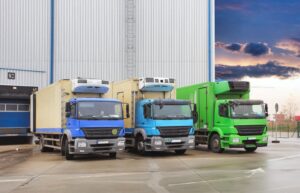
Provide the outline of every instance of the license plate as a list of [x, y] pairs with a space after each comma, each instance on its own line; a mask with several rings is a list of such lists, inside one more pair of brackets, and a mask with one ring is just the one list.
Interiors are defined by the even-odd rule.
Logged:
[[256, 145], [254, 144], [246, 144], [245, 147], [251, 148], [252, 147], [256, 147]]
[[99, 141], [96, 143], [101, 144], [108, 144], [110, 142], [106, 141]]
[[256, 140], [256, 137], [248, 137], [248, 140]]
[[164, 141], [168, 143], [178, 143], [183, 142], [179, 139], [165, 138]]

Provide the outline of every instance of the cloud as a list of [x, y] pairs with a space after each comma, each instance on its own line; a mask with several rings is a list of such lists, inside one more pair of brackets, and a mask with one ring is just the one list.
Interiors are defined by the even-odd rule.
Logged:
[[243, 53], [249, 54], [253, 56], [257, 56], [266, 55], [271, 53], [271, 49], [266, 45], [268, 44], [262, 43], [249, 43], [245, 45], [243, 51], [245, 52]]
[[288, 51], [293, 53], [295, 56], [300, 57], [300, 39], [298, 38], [291, 38], [289, 39], [284, 40], [277, 42], [279, 43], [276, 43], [275, 47], [280, 49]]
[[239, 11], [244, 11], [246, 9], [246, 5], [239, 2], [234, 3], [233, 1], [232, 3], [219, 1], [220, 2], [216, 3], [216, 9], [219, 10], [224, 10]]
[[300, 75], [300, 70], [299, 68], [284, 66], [278, 62], [276, 61], [270, 61], [264, 64], [260, 64], [249, 66], [231, 66], [227, 65], [219, 64], [216, 65], [216, 79], [226, 79], [224, 80], [240, 79], [247, 76], [250, 77], [260, 78], [261, 77], [266, 77], [275, 76], [281, 79], [286, 79], [296, 75]]
[[243, 45], [239, 43], [236, 43], [226, 44], [222, 42], [216, 42], [215, 45], [217, 48], [222, 48], [233, 52], [237, 52], [241, 51]]
[[226, 44], [222, 42], [216, 42], [216, 48], [222, 48], [228, 51], [235, 52], [243, 53], [251, 55], [256, 57], [264, 55], [268, 55], [272, 53], [271, 50], [266, 43], [260, 43], [262, 42], [254, 43], [247, 43], [243, 44], [239, 43], [234, 43]]

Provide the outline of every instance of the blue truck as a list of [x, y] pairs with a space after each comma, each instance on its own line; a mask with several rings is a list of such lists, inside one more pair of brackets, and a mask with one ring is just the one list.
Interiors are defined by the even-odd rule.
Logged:
[[1, 141], [5, 141], [2, 139], [12, 138], [17, 139], [13, 142], [18, 143], [25, 142], [32, 138], [30, 131], [30, 112], [29, 114], [30, 95], [39, 88], [36, 87], [24, 86], [18, 86], [0, 85], [0, 133]]
[[[62, 155], [68, 160], [73, 159], [75, 155], [89, 154], [108, 153], [111, 158], [116, 158], [116, 153], [125, 149], [125, 137], [123, 105], [119, 100], [109, 98], [106, 94], [109, 89], [109, 85], [108, 81], [97, 80], [93, 79], [75, 79], [73, 80], [62, 80], [36, 92], [31, 97], [31, 131], [39, 138], [40, 144], [40, 150], [43, 152], [52, 151], [55, 149], [60, 150]], [[126, 105], [127, 113], [129, 109]]]
[[176, 154], [184, 154], [187, 149], [194, 149], [194, 133], [193, 122], [197, 120], [197, 113], [194, 111], [195, 107], [189, 100], [176, 100], [175, 88], [175, 79], [167, 78], [153, 77], [155, 78], [136, 78], [112, 83], [112, 96], [130, 105], [129, 108], [130, 119], [125, 120], [125, 128], [126, 148], [130, 149], [134, 149], [140, 153], [143, 153], [149, 151], [175, 151]]

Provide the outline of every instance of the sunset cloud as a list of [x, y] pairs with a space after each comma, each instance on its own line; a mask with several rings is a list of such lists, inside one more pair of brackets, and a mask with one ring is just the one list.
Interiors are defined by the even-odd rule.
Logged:
[[240, 2], [234, 2], [236, 3], [231, 2], [231, 3], [224, 1], [225, 2], [219, 1], [216, 5], [216, 9], [219, 10], [225, 10], [238, 11], [242, 11], [246, 10], [247, 6], [246, 8], [246, 5]]
[[273, 52], [271, 52], [271, 48], [265, 43], [257, 42], [259, 43], [247, 43], [243, 44], [239, 43], [232, 43], [228, 44], [221, 42], [216, 42], [216, 46], [217, 48], [221, 48], [231, 52], [244, 53], [252, 56], [257, 57], [265, 55], [269, 55]]
[[293, 38], [289, 39], [283, 40], [277, 43], [276, 43], [275, 47], [280, 49], [288, 51], [293, 53], [295, 56], [300, 57], [300, 39], [298, 38]]
[[285, 66], [281, 64], [276, 61], [270, 61], [264, 64], [260, 64], [249, 66], [232, 66], [220, 64], [216, 65], [216, 79], [224, 79], [228, 80], [236, 79], [240, 79], [244, 77], [256, 77], [254, 78], [268, 77], [275, 76], [281, 79], [286, 79], [300, 74], [300, 69], [298, 68]]

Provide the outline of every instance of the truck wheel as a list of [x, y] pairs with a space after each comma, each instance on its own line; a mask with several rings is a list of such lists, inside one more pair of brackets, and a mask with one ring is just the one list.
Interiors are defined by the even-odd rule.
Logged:
[[41, 136], [39, 142], [39, 148], [41, 152], [53, 152], [54, 149], [53, 148], [45, 147], [44, 144], [44, 139], [43, 138], [45, 137]]
[[116, 158], [117, 153], [115, 152], [111, 152], [113, 153], [109, 153], [109, 157], [113, 159], [117, 159]]
[[65, 156], [66, 160], [71, 160], [75, 157], [74, 156], [73, 154], [70, 154], [69, 149], [69, 144], [67, 138], [64, 142], [64, 148]]
[[186, 149], [182, 150], [175, 150], [175, 152], [177, 155], [181, 155], [185, 154], [186, 150]]
[[245, 147], [246, 152], [252, 153], [256, 151], [257, 147]]
[[139, 135], [137, 135], [136, 140], [136, 146], [135, 144], [137, 152], [141, 154], [143, 154], [145, 151], [145, 145], [144, 141], [143, 136]]
[[224, 150], [224, 148], [221, 148], [221, 142], [220, 138], [218, 134], [213, 134], [210, 140], [210, 146], [211, 150], [215, 153], [222, 153]]
[[66, 139], [62, 139], [61, 146], [61, 156], [65, 156], [65, 143]]

